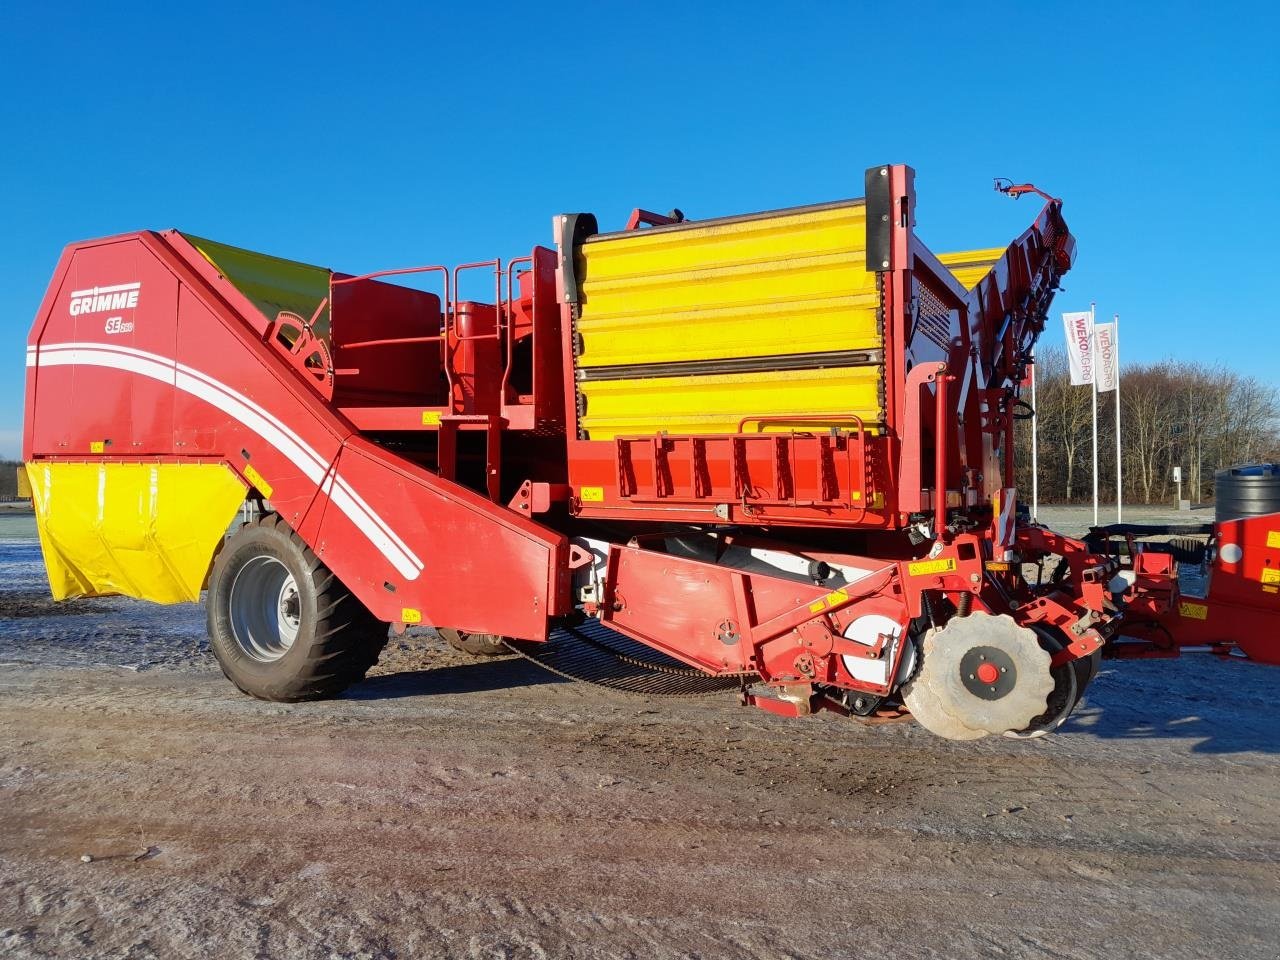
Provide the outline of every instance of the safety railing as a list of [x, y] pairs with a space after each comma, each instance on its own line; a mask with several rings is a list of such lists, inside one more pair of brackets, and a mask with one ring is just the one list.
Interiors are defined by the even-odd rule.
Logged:
[[[463, 264], [452, 267], [433, 265], [380, 270], [355, 276], [331, 279], [331, 288], [361, 281], [420, 274], [440, 274], [443, 295], [441, 299], [442, 325], [439, 332], [415, 336], [360, 340], [342, 344], [343, 351], [406, 344], [443, 343], [442, 359], [449, 397], [453, 398], [454, 378], [454, 355], [459, 343], [488, 340], [498, 340], [503, 360], [499, 391], [505, 399], [512, 371], [515, 288], [520, 266], [533, 265], [533, 256], [523, 256], [511, 260], [504, 265], [500, 258]], [[463, 302], [461, 291], [462, 278], [468, 271], [492, 269], [494, 281], [495, 328], [484, 333], [464, 333], [458, 326], [459, 305]], [[322, 301], [316, 312], [317, 318], [332, 301], [332, 295]]]
[[515, 341], [514, 336], [514, 287], [515, 269], [518, 264], [527, 264], [533, 270], [534, 259], [532, 255], [522, 256], [508, 262], [506, 273], [506, 301], [500, 305], [498, 321], [500, 325], [506, 323], [504, 370], [500, 381], [499, 394], [505, 404], [513, 363]]
[[[415, 267], [383, 270], [352, 277], [334, 278], [330, 281], [331, 288], [361, 281], [373, 280], [389, 276], [398, 276], [423, 273], [441, 273], [445, 295], [442, 308], [446, 317], [449, 311], [449, 269], [443, 266], [432, 265]], [[443, 340], [443, 333], [405, 338], [399, 337], [350, 342], [342, 344], [343, 350], [357, 349], [395, 344], [403, 344], [437, 342]], [[326, 306], [329, 298], [322, 302], [321, 309]]]

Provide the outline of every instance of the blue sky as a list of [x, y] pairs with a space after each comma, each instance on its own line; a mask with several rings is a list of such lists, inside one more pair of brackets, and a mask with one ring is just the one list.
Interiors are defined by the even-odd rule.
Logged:
[[1121, 313], [1125, 361], [1178, 357], [1222, 363], [1271, 383], [1280, 383], [1280, 314], [1275, 261], [1280, 92], [1274, 45], [1280, 18], [1272, 4], [895, 4], [490, 4], [383, 6], [299, 5], [173, 4], [155, 12], [112, 5], [7, 5], [0, 50], [0, 281], [7, 296], [0, 320], [0, 456], [16, 456], [20, 443], [24, 340], [62, 246], [73, 240], [170, 225], [231, 243], [351, 271], [518, 255], [549, 239], [552, 213], [587, 209], [615, 228], [636, 205], [704, 217], [859, 195], [865, 166], [906, 161], [917, 169], [919, 233], [933, 250], [1004, 244], [1031, 222], [1036, 200], [1010, 201], [991, 192], [992, 176], [1029, 180], [1064, 198], [1080, 256], [1057, 307]]

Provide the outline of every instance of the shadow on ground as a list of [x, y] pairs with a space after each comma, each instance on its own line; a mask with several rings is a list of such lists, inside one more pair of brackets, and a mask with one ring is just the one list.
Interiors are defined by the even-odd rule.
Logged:
[[[1179, 660], [1114, 662], [1106, 665], [1087, 692], [1084, 700], [1058, 735], [1121, 741], [1189, 741], [1192, 752], [1212, 754], [1249, 753], [1280, 754], [1280, 669], [1239, 661], [1220, 661], [1211, 657], [1185, 656]], [[439, 695], [481, 693], [511, 687], [525, 687], [569, 682], [515, 656], [406, 671], [371, 678], [344, 693], [346, 699], [365, 701]]]
[[474, 662], [387, 674], [369, 678], [345, 692], [342, 698], [356, 700], [375, 700], [446, 694], [462, 694], [484, 692], [505, 688], [569, 682], [538, 667], [526, 660], [514, 656], [481, 660]]
[[1088, 690], [1084, 700], [1060, 732], [1116, 740], [1193, 740], [1193, 753], [1280, 753], [1280, 668], [1236, 660], [1223, 661], [1207, 656], [1187, 655], [1176, 660], [1117, 662], [1105, 668]]

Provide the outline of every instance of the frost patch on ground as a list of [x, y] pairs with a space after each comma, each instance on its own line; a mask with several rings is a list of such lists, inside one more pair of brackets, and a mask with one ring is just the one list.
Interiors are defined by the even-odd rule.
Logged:
[[118, 667], [137, 671], [157, 667], [182, 668], [206, 668], [212, 666], [207, 644], [203, 609], [199, 604], [157, 605], [122, 597], [81, 599], [55, 603], [50, 594], [38, 542], [32, 539], [0, 538], [0, 663], [79, 667]]

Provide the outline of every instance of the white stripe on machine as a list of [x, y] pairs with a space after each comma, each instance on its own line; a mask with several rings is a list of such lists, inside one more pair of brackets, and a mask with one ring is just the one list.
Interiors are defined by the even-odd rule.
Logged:
[[125, 370], [162, 382], [204, 400], [255, 433], [274, 447], [328, 495], [332, 501], [407, 580], [416, 580], [423, 568], [423, 563], [394, 531], [343, 478], [332, 474], [332, 466], [291, 429], [262, 407], [207, 374], [165, 357], [128, 347], [90, 343], [61, 343], [28, 349], [28, 366], [90, 365]]

